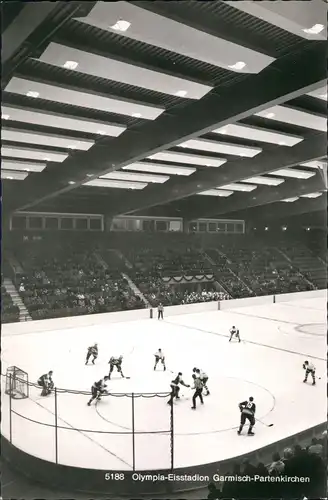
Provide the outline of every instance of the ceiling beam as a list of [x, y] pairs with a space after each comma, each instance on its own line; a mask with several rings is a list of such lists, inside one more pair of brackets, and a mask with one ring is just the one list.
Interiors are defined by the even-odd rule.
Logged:
[[[279, 220], [288, 219], [288, 218], [309, 213], [325, 211], [327, 202], [325, 192], [321, 197], [313, 199], [302, 198], [292, 203], [276, 203], [262, 207], [251, 208], [249, 211], [243, 212], [243, 219], [262, 222], [270, 219]], [[234, 218], [236, 214], [231, 214]]]
[[30, 3], [26, 3], [22, 10], [5, 31], [2, 36], [2, 64], [7, 63], [25, 43], [28, 38], [58, 6], [59, 2], [32, 2]]
[[[108, 146], [96, 145], [88, 152], [81, 155], [75, 155], [56, 167], [51, 176], [39, 174], [37, 179], [27, 179], [21, 193], [12, 202], [12, 208], [17, 209], [29, 208], [46, 199], [54, 197], [61, 193], [75, 189], [88, 180], [85, 174], [89, 173], [100, 176], [147, 157], [155, 153], [177, 145], [186, 140], [205, 133], [229, 123], [233, 123], [268, 107], [282, 103], [312, 90], [325, 82], [325, 43], [315, 42], [309, 49], [278, 60], [257, 75], [248, 75], [241, 82], [220, 88], [219, 87], [199, 101], [190, 103], [185, 106], [163, 114], [157, 120], [143, 124], [136, 130], [130, 129], [114, 140]], [[170, 197], [174, 199], [187, 196], [195, 192], [194, 181], [190, 180], [182, 191], [171, 184], [159, 190], [151, 188], [140, 196], [131, 198], [132, 203], [124, 204], [116, 209], [118, 214], [143, 208], [143, 204], [150, 206], [169, 201]], [[75, 184], [68, 185], [68, 180], [74, 180]], [[149, 203], [147, 201], [149, 191]]]
[[325, 189], [321, 176], [317, 172], [316, 176], [306, 180], [302, 179], [287, 179], [283, 184], [276, 187], [272, 186], [259, 186], [255, 191], [248, 193], [236, 193], [228, 198], [221, 199], [210, 197], [209, 204], [204, 204], [200, 203], [193, 211], [188, 211], [188, 219], [192, 220], [195, 218], [205, 218], [229, 213], [239, 211], [243, 211], [249, 208], [267, 205], [289, 198], [321, 191]]

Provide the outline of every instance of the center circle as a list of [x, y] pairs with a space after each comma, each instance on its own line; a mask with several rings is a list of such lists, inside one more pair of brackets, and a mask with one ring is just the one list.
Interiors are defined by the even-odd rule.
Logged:
[[[238, 427], [240, 417], [238, 404], [252, 396], [256, 404], [261, 410], [261, 414], [257, 415], [260, 420], [264, 419], [273, 411], [275, 404], [275, 399], [272, 393], [262, 386], [242, 379], [231, 377], [224, 377], [212, 387], [209, 380], [208, 385], [210, 392], [209, 396], [203, 396], [204, 406], [197, 399], [197, 407], [195, 411], [191, 410], [193, 390], [189, 388], [181, 387], [179, 400], [175, 400], [173, 407], [174, 425], [174, 434], [180, 436], [212, 434], [227, 431]], [[131, 393], [124, 396], [110, 395], [97, 404], [97, 410], [98, 416], [116, 431], [134, 432], [147, 433], [168, 432], [170, 428], [170, 419], [171, 407], [167, 404], [168, 396], [162, 395], [136, 393], [134, 398]]]

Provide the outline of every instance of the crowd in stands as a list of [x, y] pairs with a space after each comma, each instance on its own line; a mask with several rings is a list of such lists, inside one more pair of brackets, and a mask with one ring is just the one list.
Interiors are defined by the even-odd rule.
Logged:
[[32, 247], [25, 244], [23, 262], [24, 274], [18, 277], [17, 282], [18, 288], [26, 306], [33, 319], [49, 318], [116, 311], [145, 307], [140, 298], [134, 295], [128, 284], [118, 271], [108, 269], [105, 263], [100, 260], [94, 251], [87, 249], [80, 249], [67, 244], [61, 248], [49, 249], [46, 253], [44, 245], [37, 248], [33, 242]]
[[[277, 481], [237, 481], [225, 482], [222, 486], [211, 482], [208, 488], [209, 492], [207, 498], [211, 500], [252, 499], [288, 499], [292, 500], [313, 499], [319, 499], [325, 496], [327, 484], [326, 474], [327, 468], [326, 460], [327, 452], [327, 431], [325, 431], [320, 438], [313, 438], [311, 443], [306, 448], [299, 445], [283, 450], [281, 454], [276, 452], [272, 457], [272, 462], [266, 465], [262, 463], [254, 464], [247, 459], [240, 463], [236, 463], [226, 475], [254, 478], [255, 475], [265, 478], [272, 477], [277, 477]], [[309, 482], [297, 482], [279, 481], [279, 476], [309, 478]]]
[[[309, 250], [311, 261], [307, 262], [308, 272], [294, 264], [280, 249], [244, 235], [224, 238], [218, 235], [205, 243], [196, 235], [181, 234], [167, 235], [125, 235], [129, 240], [115, 240], [115, 236], [109, 235], [81, 242], [68, 238], [60, 242], [54, 242], [49, 235], [45, 238], [41, 237], [14, 245], [13, 254], [24, 271], [16, 276], [16, 284], [27, 308], [33, 319], [114, 311], [146, 307], [147, 301], [155, 308], [160, 301], [165, 306], [206, 301], [309, 290], [316, 288], [310, 268], [319, 264]], [[122, 272], [129, 276], [142, 293], [146, 300], [142, 298], [123, 276]], [[3, 292], [3, 302], [8, 310], [10, 306], [8, 297]], [[185, 286], [179, 286], [182, 279]], [[186, 282], [193, 282], [189, 287]]]
[[18, 306], [14, 305], [11, 297], [7, 292], [4, 286], [1, 286], [1, 322], [4, 323], [8, 323], [15, 322], [19, 320], [19, 310]]

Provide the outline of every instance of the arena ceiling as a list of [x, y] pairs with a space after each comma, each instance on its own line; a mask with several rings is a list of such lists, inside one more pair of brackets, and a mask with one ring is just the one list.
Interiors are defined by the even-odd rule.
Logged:
[[84, 213], [168, 215], [191, 218], [249, 214], [255, 217], [314, 212], [326, 208], [326, 115], [327, 97], [326, 74], [326, 24], [327, 2], [320, 0], [287, 2], [209, 1], [184, 0], [180, 1], [92, 2], [3, 2], [2, 7], [2, 172], [4, 209]]

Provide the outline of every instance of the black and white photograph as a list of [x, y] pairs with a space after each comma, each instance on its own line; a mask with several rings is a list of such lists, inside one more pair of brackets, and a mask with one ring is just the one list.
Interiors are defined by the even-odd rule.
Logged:
[[1, 162], [2, 206], [1, 333], [1, 500], [64, 500], [314, 500], [327, 498], [327, 0], [133, 0], [129, 1], [2, 1], [1, 6], [2, 31]]

